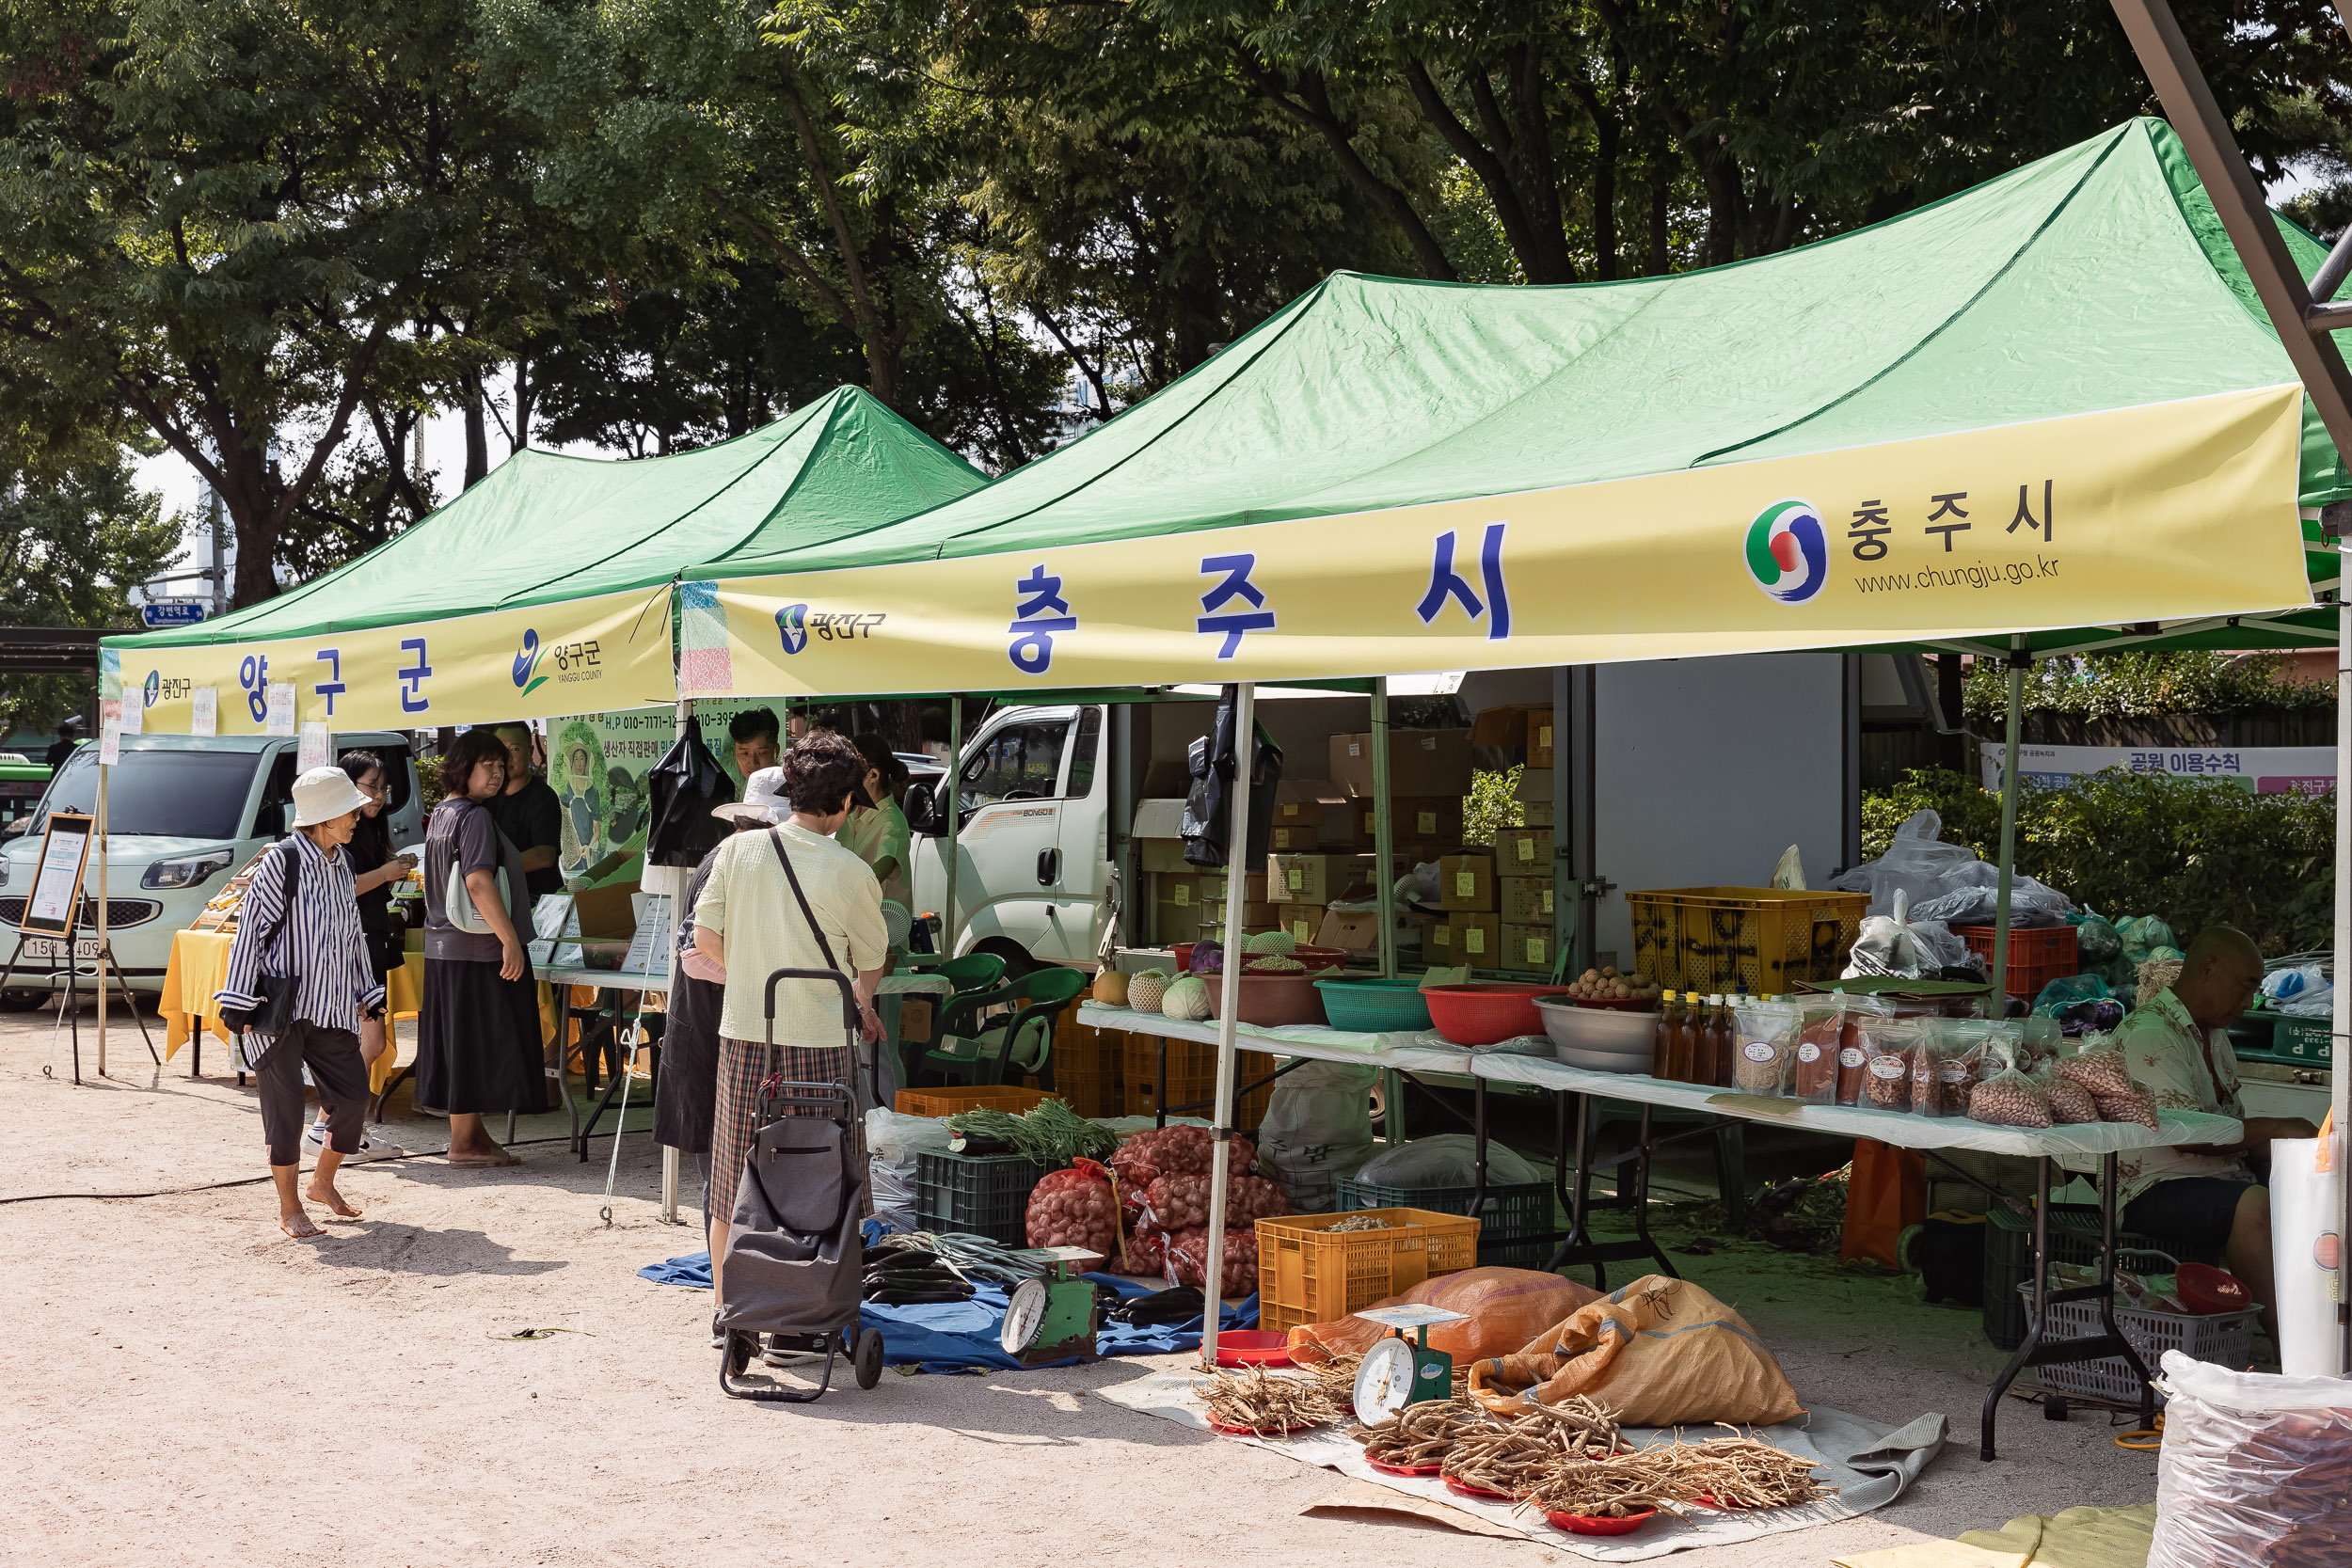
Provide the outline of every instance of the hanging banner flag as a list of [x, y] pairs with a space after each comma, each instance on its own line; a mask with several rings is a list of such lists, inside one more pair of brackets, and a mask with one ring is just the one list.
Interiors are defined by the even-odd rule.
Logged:
[[592, 709], [675, 701], [667, 587], [423, 623], [327, 632], [303, 639], [139, 647], [135, 641], [103, 652], [120, 657], [126, 681], [146, 692], [146, 728], [150, 733], [196, 734], [195, 691], [216, 688], [215, 732], [224, 736], [266, 733], [271, 687], [291, 685], [299, 720], [324, 721], [334, 731], [426, 728], [508, 719], [553, 719]]
[[1515, 494], [1007, 553], [680, 585], [698, 626], [681, 673], [682, 695], [856, 695], [1333, 677], [1844, 647], [2272, 610], [2312, 603], [2297, 502], [2302, 392], [2287, 386], [1885, 443]]

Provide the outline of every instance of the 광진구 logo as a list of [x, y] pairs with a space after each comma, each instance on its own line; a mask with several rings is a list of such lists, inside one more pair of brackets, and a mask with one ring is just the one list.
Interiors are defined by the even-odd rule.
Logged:
[[527, 695], [548, 678], [535, 675], [535, 670], [544, 651], [536, 629], [527, 628], [523, 635], [520, 649], [513, 660], [512, 678], [520, 694]]
[[151, 670], [146, 676], [142, 690], [142, 708], [152, 707], [157, 702], [161, 686], [160, 672]]
[[1818, 511], [1807, 499], [1788, 497], [1767, 506], [1753, 519], [1746, 531], [1743, 554], [1748, 572], [1756, 586], [1771, 598], [1788, 605], [1803, 604], [1817, 595], [1827, 582], [1826, 531]]
[[809, 635], [806, 624], [807, 604], [800, 603], [782, 608], [774, 613], [781, 639], [783, 652], [787, 655], [797, 654], [806, 646]]

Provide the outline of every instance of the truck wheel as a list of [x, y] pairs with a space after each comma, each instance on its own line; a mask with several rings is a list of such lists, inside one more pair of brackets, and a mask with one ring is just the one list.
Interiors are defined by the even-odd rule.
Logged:
[[1036, 958], [1010, 937], [993, 936], [978, 940], [970, 951], [995, 955], [1004, 961], [1004, 978], [1009, 981], [1016, 981], [1048, 965]]
[[0, 991], [0, 1012], [24, 1012], [36, 1010], [47, 1005], [55, 994], [52, 990], [8, 990]]

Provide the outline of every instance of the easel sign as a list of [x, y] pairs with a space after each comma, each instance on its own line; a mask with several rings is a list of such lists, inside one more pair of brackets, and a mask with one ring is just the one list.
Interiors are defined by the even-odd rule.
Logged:
[[20, 931], [28, 937], [72, 937], [81, 912], [83, 881], [96, 824], [91, 816], [52, 811], [48, 818], [31, 893], [19, 922]]

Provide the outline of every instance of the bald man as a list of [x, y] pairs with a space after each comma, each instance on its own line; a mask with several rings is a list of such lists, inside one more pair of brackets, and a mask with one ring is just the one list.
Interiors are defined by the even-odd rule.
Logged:
[[2233, 1144], [2154, 1148], [2122, 1153], [2118, 1163], [2123, 1227], [2161, 1242], [2173, 1239], [2197, 1248], [2220, 1251], [2231, 1273], [2244, 1281], [2263, 1307], [2263, 1323], [2275, 1342], [2275, 1285], [2267, 1191], [2248, 1162], [2249, 1154], [2266, 1158], [2271, 1139], [2313, 1137], [2312, 1124], [2298, 1118], [2248, 1118], [2243, 1116], [2235, 1059], [2225, 1029], [2245, 1012], [2264, 978], [2263, 956], [2251, 939], [2231, 927], [2209, 927], [2188, 947], [2181, 974], [2166, 991], [2130, 1016], [2116, 1036], [2133, 1083], [2150, 1091], [2160, 1109], [2209, 1112], [2242, 1120], [2245, 1136]]

